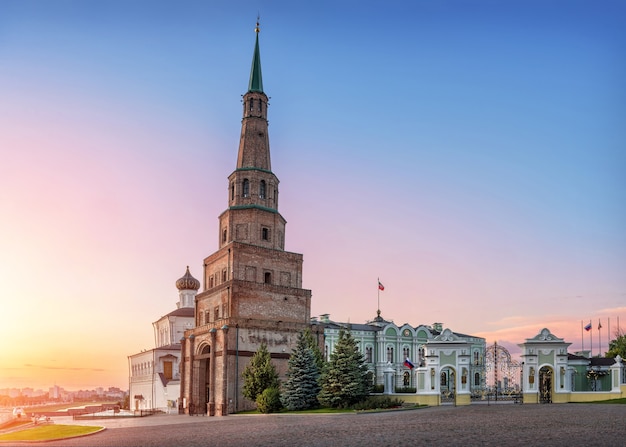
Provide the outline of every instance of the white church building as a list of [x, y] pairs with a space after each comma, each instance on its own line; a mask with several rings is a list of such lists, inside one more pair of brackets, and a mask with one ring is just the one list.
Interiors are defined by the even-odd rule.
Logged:
[[181, 346], [180, 341], [185, 331], [195, 326], [194, 316], [195, 298], [201, 283], [190, 274], [188, 266], [185, 275], [176, 281], [176, 286], [179, 291], [179, 300], [176, 304], [177, 308], [171, 312], [163, 316], [153, 323], [155, 342], [155, 348], [147, 350], [128, 356], [129, 368], [129, 385], [130, 409], [135, 411], [154, 410], [174, 413], [178, 411], [178, 402], [180, 395], [180, 373], [179, 368], [181, 357]]

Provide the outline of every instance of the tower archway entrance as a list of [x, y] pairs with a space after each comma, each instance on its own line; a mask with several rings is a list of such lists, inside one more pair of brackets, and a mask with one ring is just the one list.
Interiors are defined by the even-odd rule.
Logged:
[[539, 371], [539, 391], [540, 403], [552, 403], [553, 379], [553, 369], [547, 366], [543, 366]]
[[210, 402], [210, 384], [211, 386], [210, 377], [210, 358], [211, 346], [206, 345], [201, 348], [200, 354], [197, 355], [195, 359], [197, 363], [198, 373], [198, 388], [196, 398], [194, 401], [195, 405], [194, 414], [207, 414], [208, 403]]

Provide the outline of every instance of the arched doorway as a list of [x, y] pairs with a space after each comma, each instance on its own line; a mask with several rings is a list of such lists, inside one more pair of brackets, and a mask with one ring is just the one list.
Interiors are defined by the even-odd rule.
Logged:
[[452, 367], [446, 366], [448, 367], [443, 367], [440, 371], [440, 382], [441, 402], [442, 404], [449, 403], [455, 403], [456, 395], [456, 371]]
[[553, 379], [553, 369], [547, 366], [543, 366], [539, 371], [539, 391], [540, 403], [552, 403]]
[[207, 404], [210, 400], [210, 355], [211, 349], [210, 345], [205, 345], [200, 348], [200, 352], [196, 357], [198, 376], [198, 386], [196, 398], [194, 400], [195, 406], [193, 413], [196, 414], [207, 414]]

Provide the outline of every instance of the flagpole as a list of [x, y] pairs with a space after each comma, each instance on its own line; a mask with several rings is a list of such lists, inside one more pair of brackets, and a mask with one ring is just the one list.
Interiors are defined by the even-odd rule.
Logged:
[[598, 331], [599, 332], [598, 339], [598, 348], [599, 350], [598, 355], [601, 355], [601, 325], [600, 321], [601, 321], [599, 318]]
[[581, 320], [581, 342], [582, 344], [581, 351], [583, 354], [584, 357], [584, 339], [583, 324], [583, 320]]
[[[590, 336], [590, 358], [594, 357], [593, 356], [593, 338], [592, 336], [593, 330], [592, 326], [590, 332], [589, 330]], [[591, 319], [589, 325], [591, 326]]]
[[380, 314], [380, 303], [379, 305], [380, 299], [379, 301], [380, 295], [380, 281], [378, 277], [377, 279], [377, 296], [378, 294], [377, 301], [377, 305], [378, 317]]

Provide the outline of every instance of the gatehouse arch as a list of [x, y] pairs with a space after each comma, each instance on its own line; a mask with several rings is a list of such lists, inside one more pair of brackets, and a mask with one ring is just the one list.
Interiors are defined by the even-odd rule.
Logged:
[[545, 365], [539, 369], [539, 393], [540, 403], [552, 403], [552, 396], [554, 383], [553, 382], [553, 369], [549, 366]]
[[447, 328], [441, 334], [428, 341], [424, 347], [424, 365], [417, 368], [417, 394], [424, 398], [419, 401], [432, 405], [439, 405], [443, 403], [453, 403], [457, 405], [470, 405], [471, 389], [471, 343], [462, 339]]

